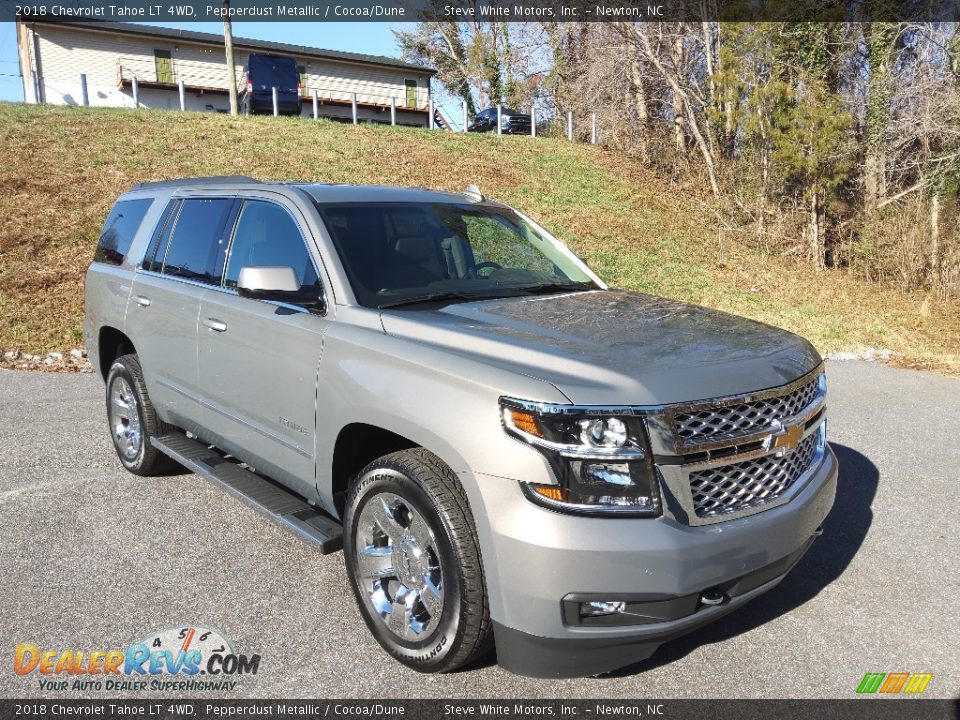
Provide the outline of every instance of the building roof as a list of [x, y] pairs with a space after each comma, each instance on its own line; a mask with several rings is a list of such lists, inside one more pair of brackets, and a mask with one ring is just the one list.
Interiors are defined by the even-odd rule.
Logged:
[[[276, 54], [286, 54], [351, 63], [355, 63], [410, 70], [432, 74], [436, 73], [435, 69], [406, 62], [390, 57], [324, 49], [313, 47], [245, 38], [233, 37], [234, 49], [253, 51], [265, 51]], [[139, 24], [100, 21], [55, 22], [54, 24], [94, 31], [98, 31], [217, 45], [223, 47], [224, 43], [223, 36], [219, 34], [158, 27]]]

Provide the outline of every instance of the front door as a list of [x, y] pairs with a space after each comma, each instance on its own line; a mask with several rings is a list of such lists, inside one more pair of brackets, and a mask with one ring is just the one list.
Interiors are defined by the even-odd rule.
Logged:
[[203, 296], [199, 319], [199, 378], [206, 408], [205, 426], [215, 433], [214, 443], [305, 496], [315, 494], [316, 383], [324, 336], [329, 320], [295, 305], [242, 298], [235, 292], [241, 268], [251, 266], [287, 266], [295, 269], [302, 286], [322, 287], [307, 247], [298, 209], [270, 200], [246, 199], [240, 207], [221, 288]]

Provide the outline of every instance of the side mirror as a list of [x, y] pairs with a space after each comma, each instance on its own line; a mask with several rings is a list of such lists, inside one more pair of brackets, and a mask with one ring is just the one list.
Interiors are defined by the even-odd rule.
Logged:
[[242, 268], [238, 277], [237, 290], [239, 295], [244, 298], [282, 302], [302, 306], [315, 314], [325, 314], [326, 306], [323, 298], [316, 288], [302, 288], [293, 268], [285, 266], [248, 266]]

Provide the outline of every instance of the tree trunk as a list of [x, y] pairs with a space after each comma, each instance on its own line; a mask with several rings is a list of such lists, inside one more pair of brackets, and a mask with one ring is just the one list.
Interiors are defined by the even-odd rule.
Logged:
[[[684, 130], [683, 109], [683, 101], [676, 83], [671, 81], [672, 95], [672, 104], [675, 142], [676, 148], [679, 153], [684, 153], [686, 149], [686, 135]], [[672, 63], [674, 68], [677, 72], [682, 63], [683, 49], [683, 36], [678, 36], [674, 41], [672, 49]]]
[[[703, 36], [706, 70], [708, 78], [708, 96], [705, 109], [704, 131], [706, 135], [711, 155], [716, 157], [716, 150], [714, 124], [710, 119], [710, 112], [714, 111], [718, 105], [717, 101], [716, 72], [714, 60], [714, 48], [712, 22], [703, 21], [701, 25]], [[705, 9], [706, 3], [701, 3], [701, 8]]]
[[868, 50], [868, 63], [870, 74], [867, 89], [865, 128], [866, 153], [864, 163], [865, 205], [868, 215], [875, 213], [879, 201], [886, 195], [886, 133], [889, 120], [889, 106], [892, 93], [890, 73], [890, 46], [896, 34], [896, 27], [891, 23], [867, 23], [865, 30], [865, 38]]
[[647, 105], [646, 85], [642, 67], [635, 44], [627, 40], [628, 49], [630, 57], [630, 88], [636, 119], [638, 141], [637, 145], [640, 158], [644, 163], [648, 163], [650, 159], [649, 144], [649, 113]]
[[768, 148], [764, 139], [761, 139], [762, 145], [760, 150], [761, 164], [761, 186], [758, 212], [757, 235], [757, 243], [765, 248], [766, 216], [769, 188], [770, 164], [770, 153]]
[[810, 252], [814, 265], [817, 270], [821, 270], [825, 269], [825, 246], [822, 229], [822, 200], [819, 188], [814, 188], [811, 196], [810, 235]]
[[940, 289], [941, 280], [940, 265], [941, 265], [940, 254], [940, 198], [938, 194], [934, 193], [931, 199], [930, 206], [930, 280], [932, 286], [936, 289]]

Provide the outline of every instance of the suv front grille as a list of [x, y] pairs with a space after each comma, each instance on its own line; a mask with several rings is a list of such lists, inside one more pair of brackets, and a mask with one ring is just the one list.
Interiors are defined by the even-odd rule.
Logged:
[[691, 446], [733, 439], [755, 432], [761, 432], [769, 428], [775, 420], [781, 421], [796, 416], [817, 398], [819, 387], [819, 377], [815, 376], [808, 382], [784, 395], [724, 406], [720, 405], [674, 415], [675, 431], [684, 445]]
[[793, 485], [812, 465], [819, 456], [821, 432], [814, 431], [804, 438], [793, 452], [783, 457], [772, 455], [717, 467], [694, 471], [688, 475], [696, 515], [701, 518], [738, 511], [773, 500]]

